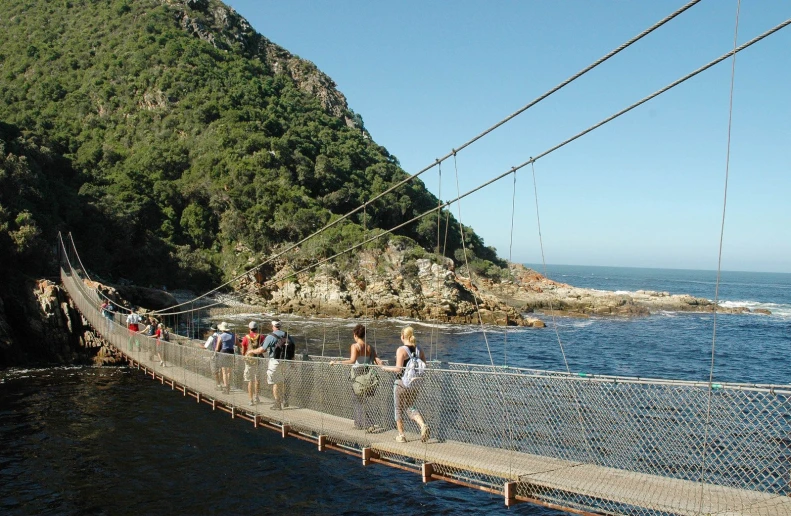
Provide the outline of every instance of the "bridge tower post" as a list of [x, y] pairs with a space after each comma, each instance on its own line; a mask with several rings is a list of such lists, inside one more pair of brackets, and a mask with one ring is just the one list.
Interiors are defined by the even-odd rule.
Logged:
[[434, 464], [430, 462], [424, 462], [421, 467], [422, 479], [423, 483], [426, 483], [436, 479], [433, 478], [434, 468]]
[[504, 499], [506, 507], [510, 507], [517, 503], [516, 496], [516, 492], [517, 482], [506, 482], [504, 485]]
[[362, 461], [364, 466], [367, 466], [372, 463], [373, 458], [378, 458], [378, 453], [374, 452], [372, 448], [368, 447], [362, 448]]

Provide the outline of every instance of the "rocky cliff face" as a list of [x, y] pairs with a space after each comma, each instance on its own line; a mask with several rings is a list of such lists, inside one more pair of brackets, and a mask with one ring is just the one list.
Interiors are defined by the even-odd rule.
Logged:
[[[468, 278], [457, 273], [451, 260], [411, 259], [408, 251], [390, 244], [384, 251], [366, 251], [357, 254], [341, 268], [332, 264], [325, 264], [313, 274], [305, 274], [274, 283], [263, 277], [244, 279], [240, 286], [246, 304], [263, 306], [269, 311], [313, 315], [319, 314], [342, 317], [401, 317], [460, 324], [479, 323], [478, 312], [484, 324], [544, 327], [544, 322], [530, 315], [534, 313], [578, 316], [645, 316], [660, 311], [713, 312], [716, 306], [710, 300], [686, 295], [672, 295], [666, 292], [644, 291], [620, 293], [581, 288], [553, 281], [530, 269], [517, 264], [510, 264], [512, 279], [504, 281], [495, 281], [482, 277]], [[719, 313], [745, 313], [751, 310], [742, 307], [730, 308], [719, 307]], [[286, 264], [275, 276], [284, 278], [291, 272]]]
[[0, 368], [12, 365], [63, 364], [86, 364], [103, 365], [120, 363], [119, 358], [86, 324], [61, 287], [49, 280], [23, 281], [20, 290], [15, 296], [0, 300]]
[[[467, 279], [457, 276], [451, 259], [410, 258], [409, 251], [391, 243], [383, 250], [367, 250], [356, 254], [341, 268], [335, 264], [325, 264], [314, 273], [304, 274], [272, 284], [265, 278], [243, 280], [239, 288], [246, 296], [246, 303], [265, 306], [269, 310], [307, 315], [318, 314], [345, 317], [405, 317], [451, 323], [478, 323], [478, 313], [485, 324], [532, 326], [544, 326], [540, 320], [523, 316], [520, 311], [504, 302], [495, 295], [480, 290]], [[290, 272], [287, 264], [276, 276], [285, 278]]]

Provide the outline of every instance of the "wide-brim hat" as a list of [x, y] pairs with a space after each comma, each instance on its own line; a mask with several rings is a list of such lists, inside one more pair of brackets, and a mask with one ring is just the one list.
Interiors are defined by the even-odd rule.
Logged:
[[222, 321], [218, 326], [218, 330], [223, 331], [227, 331], [231, 328], [229, 326], [226, 322]]

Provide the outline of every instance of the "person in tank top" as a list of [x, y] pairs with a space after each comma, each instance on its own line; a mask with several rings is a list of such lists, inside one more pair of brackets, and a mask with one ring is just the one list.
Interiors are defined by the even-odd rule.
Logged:
[[219, 332], [215, 351], [219, 352], [219, 363], [221, 370], [223, 391], [226, 395], [230, 393], [231, 372], [234, 360], [234, 354], [236, 343], [236, 336], [231, 332], [228, 324], [223, 321], [218, 326]]
[[395, 366], [382, 369], [396, 373], [396, 380], [393, 387], [394, 405], [394, 415], [398, 431], [398, 435], [395, 440], [403, 443], [407, 442], [404, 430], [403, 415], [404, 411], [420, 428], [421, 441], [426, 442], [430, 437], [430, 430], [419, 411], [414, 407], [419, 393], [419, 385], [414, 383], [408, 387], [404, 387], [401, 381], [404, 368], [408, 361], [410, 354], [417, 353], [421, 360], [425, 361], [425, 356], [423, 352], [416, 344], [413, 328], [408, 326], [403, 329], [400, 336], [402, 344], [397, 350]]
[[[365, 326], [361, 324], [357, 324], [353, 330], [353, 336], [354, 342], [350, 348], [350, 358], [342, 361], [331, 361], [329, 365], [340, 364], [354, 364], [352, 367], [352, 375], [358, 374], [367, 369], [366, 365], [375, 364], [380, 366], [384, 364], [378, 357], [375, 350], [365, 342], [366, 330]], [[351, 394], [354, 411], [354, 428], [366, 430], [368, 432], [373, 432], [377, 429], [368, 413], [367, 406], [368, 398], [364, 396], [357, 396], [352, 389]]]

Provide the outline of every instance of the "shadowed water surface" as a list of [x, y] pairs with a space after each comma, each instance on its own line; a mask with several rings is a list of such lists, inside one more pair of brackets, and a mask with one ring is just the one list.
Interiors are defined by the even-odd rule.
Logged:
[[315, 446], [296, 439], [283, 439], [274, 431], [253, 428], [250, 423], [232, 419], [224, 412], [214, 412], [127, 368], [58, 368], [45, 370], [4, 372], [0, 380], [0, 514], [344, 514], [349, 515], [394, 512], [401, 514], [556, 514], [550, 510], [524, 504], [507, 511], [501, 497], [441, 482], [422, 484], [417, 475], [380, 465], [362, 467], [359, 459], [334, 452], [317, 453]]

